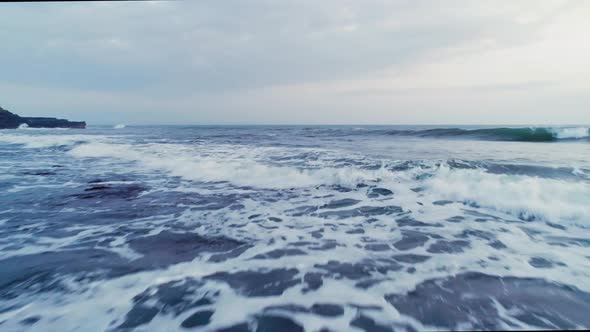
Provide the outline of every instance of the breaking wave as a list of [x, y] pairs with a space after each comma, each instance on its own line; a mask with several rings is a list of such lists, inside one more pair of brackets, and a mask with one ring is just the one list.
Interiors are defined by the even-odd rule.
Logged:
[[441, 166], [425, 183], [428, 194], [439, 199], [443, 199], [471, 204], [497, 210], [527, 220], [539, 219], [551, 221], [556, 220], [565, 220], [582, 221], [590, 218], [590, 184], [586, 182], [575, 182], [521, 175], [491, 174], [483, 169], [453, 169], [447, 166]]
[[304, 169], [286, 166], [281, 167], [269, 165], [247, 158], [234, 158], [230, 156], [200, 156], [192, 151], [186, 151], [186, 147], [181, 145], [173, 145], [149, 144], [139, 148], [130, 145], [120, 144], [91, 143], [76, 146], [69, 153], [77, 157], [112, 158], [138, 163], [142, 166], [155, 170], [164, 170], [175, 176], [179, 176], [188, 180], [207, 182], [225, 181], [240, 186], [247, 186], [273, 189], [298, 188], [329, 184], [347, 185], [351, 186], [361, 182], [370, 181], [376, 181], [391, 174], [384, 169], [369, 171], [350, 167], [342, 168], [327, 167], [319, 169]]
[[[0, 143], [22, 145], [27, 148], [46, 148], [72, 145], [106, 138], [106, 136], [98, 135], [24, 135], [17, 135], [0, 133]], [[27, 130], [39, 130], [39, 128], [27, 128]]]
[[15, 129], [19, 130], [36, 131], [63, 131], [70, 130], [70, 128], [59, 128], [39, 127], [30, 127], [28, 124], [24, 123]]
[[393, 130], [387, 131], [387, 135], [400, 136], [407, 136], [437, 138], [465, 138], [485, 140], [506, 141], [535, 142], [552, 142], [562, 140], [587, 140], [590, 136], [590, 129], [587, 127], [550, 127], [546, 128], [538, 127], [527, 127], [525, 128], [496, 128], [474, 129], [446, 128], [441, 128], [422, 130]]
[[421, 194], [430, 197], [434, 201], [443, 199], [470, 205], [480, 206], [509, 214], [522, 219], [563, 220], [577, 221], [590, 218], [590, 184], [586, 182], [567, 181], [560, 179], [538, 177], [536, 173], [531, 175], [517, 174], [497, 174], [495, 170], [488, 171], [480, 165], [466, 168], [453, 161], [436, 164], [418, 163], [406, 169], [398, 170], [386, 167], [375, 169], [367, 169], [355, 167], [324, 167], [311, 169], [292, 166], [276, 166], [248, 157], [232, 155], [212, 155], [202, 156], [182, 145], [147, 144], [141, 147], [124, 144], [111, 144], [94, 142], [73, 147], [69, 153], [74, 156], [84, 158], [114, 158], [127, 162], [135, 162], [139, 167], [160, 171], [189, 180], [207, 182], [226, 182], [233, 185], [267, 189], [279, 189], [302, 188], [326, 185], [336, 185], [352, 188], [365, 184], [378, 184], [399, 193], [406, 193], [408, 202], [415, 202], [418, 196], [409, 188], [421, 187], [427, 189]]

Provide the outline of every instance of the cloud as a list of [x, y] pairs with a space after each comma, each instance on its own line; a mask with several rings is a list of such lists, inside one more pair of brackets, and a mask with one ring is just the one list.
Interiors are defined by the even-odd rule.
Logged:
[[[590, 52], [585, 34], [590, 5], [577, 1], [426, 1], [261, 1], [194, 2], [190, 1], [5, 4], [0, 12], [0, 35], [4, 46], [0, 58], [3, 67], [0, 84], [5, 92], [2, 104], [37, 114], [60, 108], [100, 121], [99, 109], [110, 109], [131, 122], [168, 120], [175, 117], [197, 123], [234, 121], [248, 123], [363, 122], [439, 122], [443, 120], [474, 123], [480, 120], [505, 123], [534, 117], [546, 121], [559, 119], [550, 107], [562, 98], [584, 95], [587, 91]], [[590, 122], [580, 111], [582, 105], [574, 104], [565, 119]], [[473, 112], [479, 101], [487, 103], [484, 108], [492, 117]], [[552, 99], [531, 115], [535, 100]], [[27, 93], [48, 96], [35, 104]], [[505, 109], [518, 109], [526, 115], [512, 115]], [[366, 118], [355, 115], [362, 111]]]

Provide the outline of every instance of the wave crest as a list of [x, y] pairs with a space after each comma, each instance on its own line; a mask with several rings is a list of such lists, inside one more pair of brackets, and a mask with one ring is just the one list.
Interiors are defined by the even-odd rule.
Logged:
[[[273, 189], [307, 188], [325, 185], [337, 185], [355, 188], [359, 184], [375, 184], [393, 190], [402, 207], [411, 207], [424, 196], [434, 201], [440, 199], [475, 205], [509, 214], [525, 220], [538, 219], [553, 221], [581, 221], [590, 219], [590, 183], [580, 182], [518, 174], [497, 174], [480, 167], [455, 167], [456, 161], [428, 165], [418, 163], [401, 169], [383, 167], [376, 169], [366, 169], [354, 167], [324, 167], [312, 169], [290, 166], [273, 166], [246, 156], [224, 155], [199, 155], [193, 150], [181, 145], [146, 144], [141, 146], [133, 146], [125, 144], [109, 144], [95, 142], [76, 146], [68, 153], [77, 157], [114, 158], [127, 162], [134, 162], [143, 168], [160, 171], [189, 180], [208, 182], [225, 182], [239, 186]], [[418, 187], [426, 189], [418, 194], [410, 189]]]
[[496, 128], [474, 129], [446, 128], [441, 128], [411, 131], [412, 130], [396, 130], [388, 131], [387, 134], [397, 136], [408, 136], [434, 138], [465, 138], [485, 140], [508, 141], [533, 142], [552, 142], [564, 139], [586, 139], [590, 137], [590, 129], [587, 127], [555, 127], [543, 128], [529, 127], [527, 128]]
[[321, 185], [341, 185], [352, 186], [362, 182], [377, 181], [390, 174], [386, 169], [370, 170], [364, 170], [351, 167], [339, 168], [325, 167], [317, 169], [305, 169], [288, 166], [272, 166], [247, 158], [233, 158], [229, 156], [202, 156], [186, 151], [186, 146], [169, 144], [165, 146], [158, 144], [147, 144], [140, 148], [124, 144], [88, 143], [74, 147], [69, 153], [77, 157], [114, 158], [126, 161], [135, 162], [150, 169], [167, 171], [174, 176], [178, 176], [190, 180], [208, 182], [224, 181], [240, 186], [246, 186], [275, 189], [300, 188]]
[[[35, 149], [40, 148], [49, 148], [63, 146], [69, 146], [81, 143], [97, 140], [101, 140], [107, 138], [107, 136], [97, 135], [52, 135], [48, 134], [38, 135], [8, 134], [0, 133], [0, 143], [21, 145], [27, 148]], [[38, 130], [38, 128], [32, 129], [27, 127], [27, 130]]]
[[425, 182], [428, 194], [436, 198], [475, 204], [484, 207], [504, 212], [524, 219], [563, 220], [585, 220], [590, 218], [590, 184], [583, 182], [574, 182], [520, 175], [491, 174], [482, 169], [452, 169], [447, 166], [441, 166]]

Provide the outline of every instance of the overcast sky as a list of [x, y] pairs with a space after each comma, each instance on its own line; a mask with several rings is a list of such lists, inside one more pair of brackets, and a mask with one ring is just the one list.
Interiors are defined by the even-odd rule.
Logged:
[[156, 2], [0, 3], [0, 105], [21, 115], [66, 117], [95, 124], [123, 123], [134, 124], [553, 124], [590, 124], [590, 1], [534, 0], [444, 0], [418, 0], [200, 1]]

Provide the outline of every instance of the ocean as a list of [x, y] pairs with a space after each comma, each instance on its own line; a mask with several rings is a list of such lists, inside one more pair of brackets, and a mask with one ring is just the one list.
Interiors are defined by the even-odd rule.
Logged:
[[568, 329], [590, 328], [590, 140], [588, 127], [523, 127], [501, 128], [472, 126], [90, 126], [85, 130], [32, 129], [0, 130], [0, 331], [169, 331], [193, 329], [207, 331], [373, 331]]

